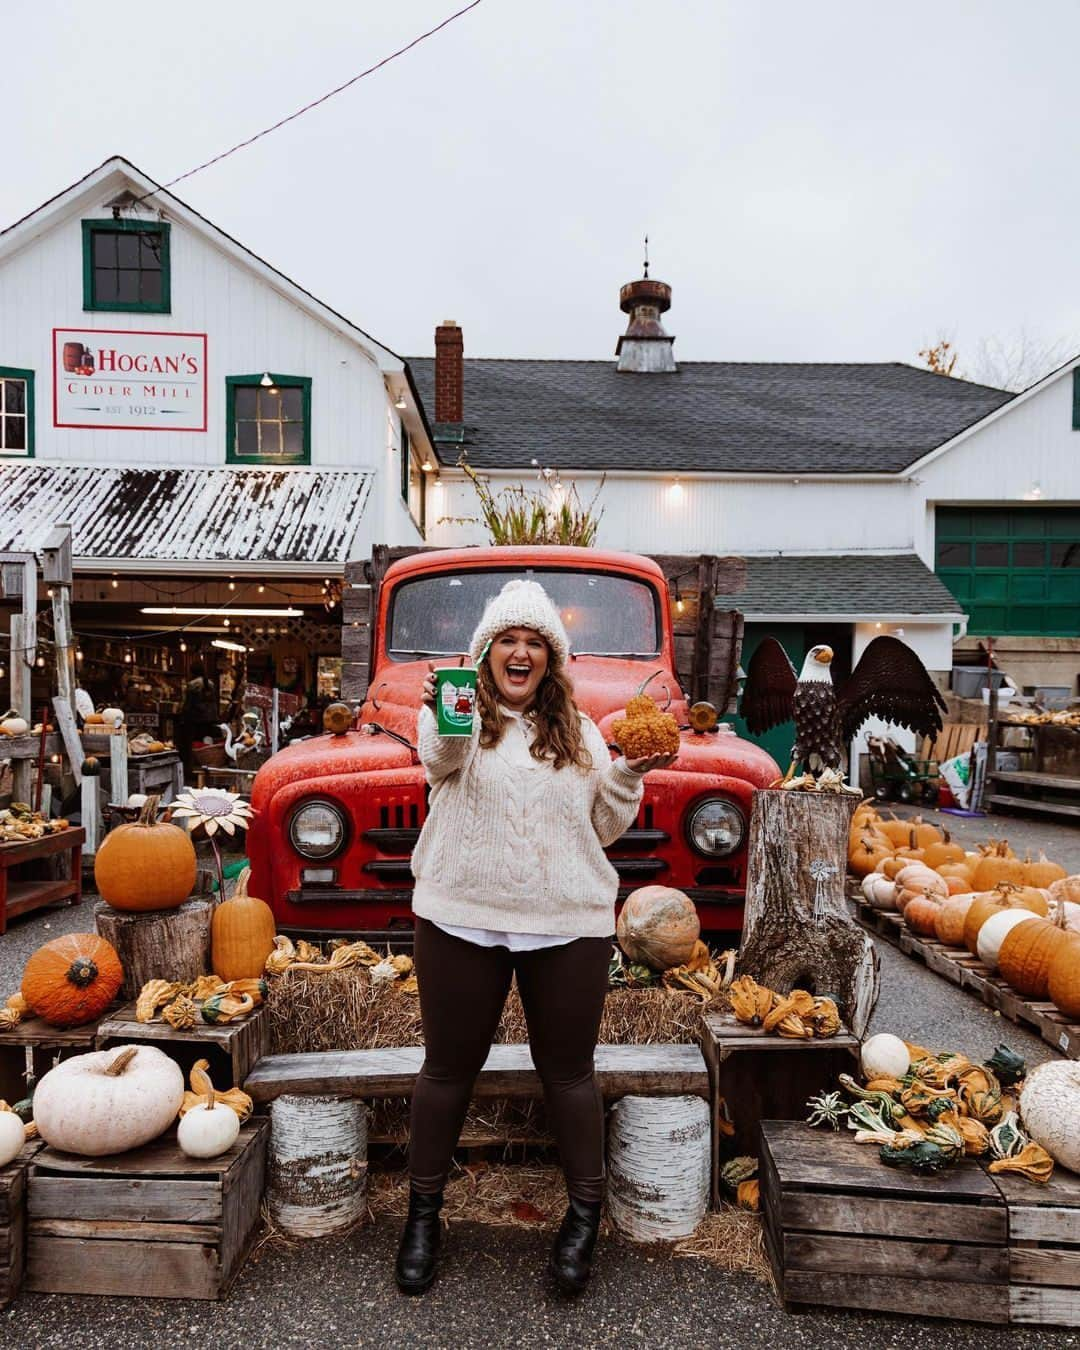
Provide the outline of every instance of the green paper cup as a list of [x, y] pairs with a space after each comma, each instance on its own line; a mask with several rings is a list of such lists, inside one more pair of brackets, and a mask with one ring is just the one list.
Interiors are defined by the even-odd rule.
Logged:
[[455, 667], [435, 670], [436, 686], [436, 713], [438, 734], [445, 736], [470, 736], [473, 732], [476, 704], [477, 672], [475, 668]]

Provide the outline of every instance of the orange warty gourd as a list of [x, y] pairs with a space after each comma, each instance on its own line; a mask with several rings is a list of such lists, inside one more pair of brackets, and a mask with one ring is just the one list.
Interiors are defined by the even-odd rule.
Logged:
[[1047, 859], [1045, 852], [1040, 851], [1038, 860], [1033, 862], [1029, 860], [1025, 862], [1025, 881], [1027, 885], [1042, 889], [1049, 888], [1054, 882], [1068, 878], [1068, 874], [1065, 868]]
[[964, 947], [964, 924], [969, 909], [976, 898], [973, 893], [966, 893], [951, 898], [941, 904], [935, 919], [935, 935], [940, 942], [951, 947], [960, 948]]
[[273, 949], [276, 930], [272, 911], [264, 900], [249, 895], [247, 888], [251, 869], [246, 869], [240, 874], [233, 896], [216, 907], [212, 917], [211, 944], [211, 960], [214, 973], [226, 981], [260, 977], [263, 973], [266, 960]]
[[973, 955], [977, 955], [979, 930], [984, 922], [995, 913], [1008, 908], [1025, 908], [1035, 912], [1033, 905], [1004, 892], [979, 893], [968, 910], [965, 920], [963, 938], [964, 944]]
[[46, 943], [31, 955], [23, 972], [21, 992], [31, 1010], [51, 1025], [61, 1027], [78, 1026], [94, 1020], [105, 1010], [117, 995], [123, 981], [123, 973], [117, 953], [109, 943], [95, 934], [78, 933], [61, 936]]
[[998, 967], [1000, 974], [1013, 989], [1028, 997], [1046, 999], [1049, 993], [1049, 969], [1054, 956], [1067, 943], [1068, 933], [1060, 922], [1043, 918], [1033, 918], [1018, 925], [1007, 934], [1000, 948]]
[[857, 876], [862, 877], [875, 870], [878, 863], [891, 856], [891, 848], [887, 845], [864, 836], [849, 852], [848, 861], [850, 870]]
[[1048, 982], [1049, 997], [1061, 1012], [1067, 1016], [1075, 1018], [1080, 1017], [1080, 935], [1069, 932], [1050, 963]]
[[137, 822], [119, 826], [107, 834], [95, 857], [94, 874], [97, 891], [107, 903], [118, 910], [138, 912], [176, 908], [188, 898], [195, 884], [197, 869], [195, 850], [188, 832], [173, 824], [155, 820], [160, 797], [150, 796], [143, 806]]

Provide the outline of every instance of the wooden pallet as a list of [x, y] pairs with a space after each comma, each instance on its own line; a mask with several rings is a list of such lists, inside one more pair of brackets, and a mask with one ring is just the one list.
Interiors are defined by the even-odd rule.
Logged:
[[1000, 977], [964, 949], [948, 947], [935, 940], [918, 936], [909, 929], [899, 914], [875, 909], [860, 899], [853, 901], [858, 922], [870, 931], [886, 939], [905, 953], [923, 962], [930, 970], [970, 993], [1014, 1023], [1030, 1028], [1048, 1044], [1068, 1058], [1080, 1059], [1080, 1026], [1073, 1023], [1051, 1003], [1024, 999]]

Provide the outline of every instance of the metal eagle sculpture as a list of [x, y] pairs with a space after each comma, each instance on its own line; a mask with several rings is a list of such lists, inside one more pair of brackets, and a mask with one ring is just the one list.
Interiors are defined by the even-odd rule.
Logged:
[[851, 675], [838, 686], [834, 686], [829, 668], [834, 652], [827, 645], [812, 646], [798, 675], [780, 643], [772, 638], [763, 639], [750, 661], [740, 710], [750, 732], [756, 736], [788, 720], [794, 720], [796, 737], [791, 764], [782, 782], [788, 784], [800, 762], [812, 775], [841, 771], [848, 745], [864, 722], [873, 716], [926, 736], [940, 731], [946, 703], [917, 655], [904, 643], [891, 636], [878, 636], [870, 642]]

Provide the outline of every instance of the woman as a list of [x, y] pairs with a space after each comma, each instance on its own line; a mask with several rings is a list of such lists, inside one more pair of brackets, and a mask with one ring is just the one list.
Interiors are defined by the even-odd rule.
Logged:
[[418, 726], [418, 750], [431, 790], [428, 816], [413, 855], [416, 962], [426, 1054], [412, 1098], [409, 1159], [411, 1203], [395, 1266], [398, 1285], [405, 1293], [423, 1293], [434, 1279], [443, 1189], [476, 1078], [487, 1056], [514, 974], [528, 1023], [530, 1044], [567, 1181], [569, 1205], [552, 1252], [551, 1269], [562, 1292], [578, 1293], [586, 1286], [599, 1223], [603, 1187], [604, 1107], [592, 1068], [613, 938], [617, 874], [603, 852], [637, 817], [645, 771], [671, 763], [672, 756], [613, 762], [599, 729], [575, 707], [565, 669], [570, 645], [558, 613], [539, 583], [513, 579], [488, 604], [470, 642], [470, 655], [478, 670], [476, 726], [471, 737], [439, 737], [434, 710], [435, 678], [429, 665]]

